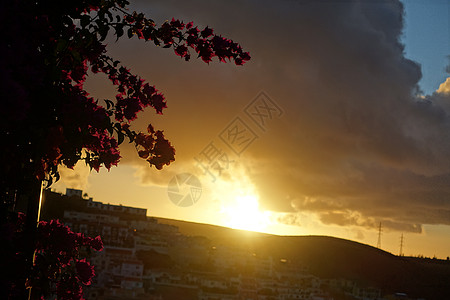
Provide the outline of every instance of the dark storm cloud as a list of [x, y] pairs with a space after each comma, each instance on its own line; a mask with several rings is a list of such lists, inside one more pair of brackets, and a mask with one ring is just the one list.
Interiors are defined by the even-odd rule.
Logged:
[[[285, 114], [246, 151], [239, 161], [253, 165], [248, 174], [259, 190], [262, 208], [288, 212], [303, 211], [316, 213], [323, 223], [347, 226], [376, 227], [379, 222], [392, 229], [420, 232], [422, 224], [450, 224], [450, 96], [440, 92], [423, 98], [416, 97], [421, 70], [418, 64], [406, 58], [400, 39], [403, 27], [403, 5], [398, 1], [255, 1], [169, 1], [137, 2], [136, 6], [159, 21], [173, 17], [196, 21], [201, 26], [211, 25], [218, 32], [239, 42], [251, 52], [252, 60], [243, 67], [213, 63], [208, 66], [196, 61], [185, 64], [177, 57], [160, 49], [145, 50], [133, 42], [120, 48], [112, 46], [114, 52], [124, 57], [131, 51], [147, 53], [145, 57], [136, 55], [125, 62], [145, 78], [157, 80], [156, 84], [167, 95], [169, 108], [163, 117], [155, 119], [154, 114], [147, 114], [150, 120], [161, 125], [177, 147], [177, 161], [185, 168], [193, 158], [261, 90], [267, 91], [284, 110]], [[147, 181], [161, 180], [162, 176], [146, 169], [140, 174]], [[285, 221], [297, 224], [302, 222], [290, 214]]]

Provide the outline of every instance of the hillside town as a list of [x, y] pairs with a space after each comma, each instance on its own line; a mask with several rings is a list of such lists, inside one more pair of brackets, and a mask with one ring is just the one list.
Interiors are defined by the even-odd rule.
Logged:
[[289, 299], [308, 300], [330, 300], [349, 299], [368, 300], [413, 299], [402, 293], [383, 295], [377, 287], [359, 286], [354, 282], [342, 278], [330, 279], [319, 278], [309, 273], [307, 269], [293, 261], [280, 257], [265, 256], [248, 250], [221, 244], [215, 244], [204, 236], [188, 236], [180, 233], [177, 226], [159, 223], [156, 218], [148, 217], [146, 209], [119, 205], [107, 204], [95, 201], [80, 190], [68, 189], [64, 195], [48, 191], [42, 213], [46, 217], [59, 218], [75, 232], [81, 232], [92, 237], [100, 235], [104, 244], [104, 250], [91, 256], [90, 260], [95, 266], [96, 278], [86, 291], [85, 298], [89, 300], [125, 300], [129, 299], [154, 300], [172, 299], [225, 300], [243, 299], [241, 300], [285, 300]]

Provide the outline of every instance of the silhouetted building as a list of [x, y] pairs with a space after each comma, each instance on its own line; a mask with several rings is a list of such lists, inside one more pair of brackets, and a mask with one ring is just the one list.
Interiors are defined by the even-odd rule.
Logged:
[[72, 197], [73, 196], [77, 197], [82, 198], [82, 190], [76, 189], [66, 188], [66, 196]]

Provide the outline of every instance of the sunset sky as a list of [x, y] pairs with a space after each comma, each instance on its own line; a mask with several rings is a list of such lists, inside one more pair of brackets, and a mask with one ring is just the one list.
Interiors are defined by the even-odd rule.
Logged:
[[[380, 221], [382, 225], [381, 249], [399, 254], [400, 236], [404, 235], [403, 254], [445, 258], [450, 255], [450, 72], [450, 25], [450, 7], [447, 0], [363, 1], [309, 1], [305, 0], [261, 1], [183, 1], [160, 0], [156, 1], [132, 1], [132, 7], [160, 23], [173, 17], [204, 27], [208, 25], [218, 33], [239, 43], [253, 58], [243, 66], [214, 62], [207, 65], [200, 60], [184, 61], [174, 54], [172, 49], [162, 49], [136, 39], [109, 40], [109, 53], [166, 95], [168, 107], [162, 116], [149, 109], [139, 115], [133, 128], [144, 130], [149, 122], [163, 130], [176, 149], [176, 162], [158, 172], [137, 156], [135, 149], [126, 143], [121, 149], [123, 158], [119, 167], [92, 173], [81, 164], [74, 170], [62, 170], [62, 180], [52, 187], [63, 193], [66, 187], [82, 189], [97, 201], [147, 208], [149, 215], [213, 224], [282, 235], [332, 235], [376, 246]], [[201, 182], [201, 196], [195, 204], [185, 207], [175, 205], [169, 198], [167, 186], [175, 176], [184, 173], [194, 174]], [[96, 99], [113, 98], [116, 92], [104, 77], [96, 75], [89, 79], [86, 88]]]

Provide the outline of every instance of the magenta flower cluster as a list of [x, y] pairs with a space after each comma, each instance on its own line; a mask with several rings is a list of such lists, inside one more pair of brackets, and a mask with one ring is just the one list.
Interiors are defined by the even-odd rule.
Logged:
[[37, 241], [34, 268], [34, 277], [29, 280], [31, 288], [40, 290], [44, 296], [48, 294], [56, 294], [58, 299], [83, 299], [83, 286], [90, 285], [95, 274], [94, 267], [82, 255], [82, 253], [88, 254], [94, 251], [103, 251], [103, 245], [100, 236], [93, 238], [74, 232], [58, 220], [52, 220], [49, 222], [43, 221], [39, 222], [37, 236]]

